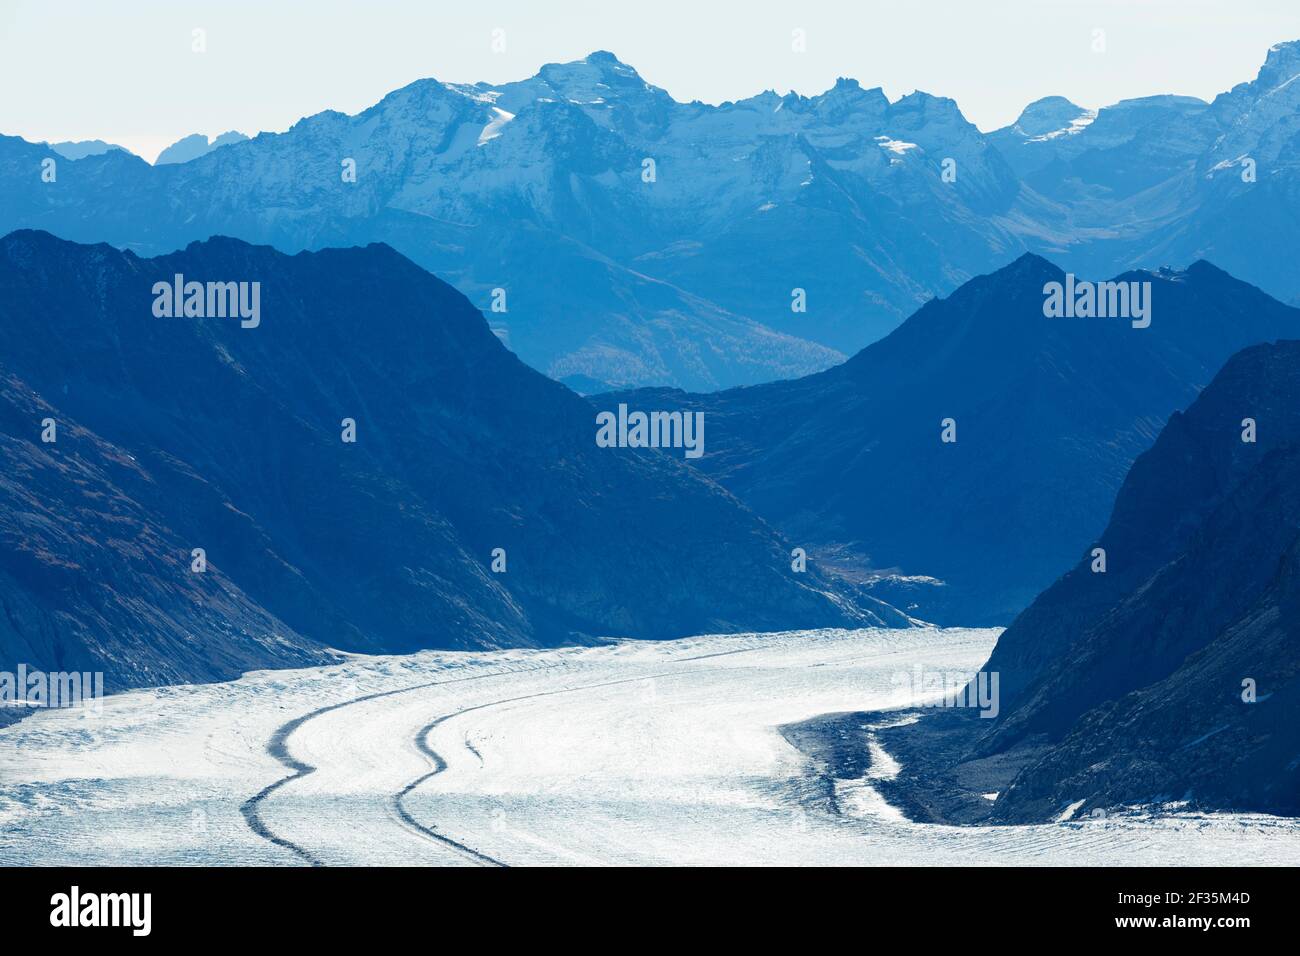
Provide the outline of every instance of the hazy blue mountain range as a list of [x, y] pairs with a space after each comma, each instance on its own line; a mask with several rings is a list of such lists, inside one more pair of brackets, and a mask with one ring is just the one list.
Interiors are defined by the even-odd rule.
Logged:
[[[234, 235], [289, 251], [382, 240], [450, 282], [485, 310], [503, 288], [505, 311], [488, 314], [494, 328], [523, 360], [554, 378], [616, 386], [675, 385], [697, 390], [795, 377], [830, 367], [889, 331], [926, 301], [1032, 250], [1090, 278], [1206, 258], [1285, 301], [1300, 299], [1296, 246], [1300, 42], [1271, 48], [1258, 76], [1207, 103], [1176, 95], [1121, 102], [1092, 114], [1056, 97], [1031, 104], [1015, 125], [986, 135], [964, 119], [955, 101], [918, 92], [891, 103], [881, 92], [845, 79], [816, 97], [767, 93], [717, 106], [677, 102], [607, 52], [543, 68], [529, 80], [499, 85], [415, 81], [353, 117], [330, 111], [306, 118], [283, 134], [262, 134], [183, 162], [152, 166], [119, 150], [61, 163], [56, 183], [43, 182], [39, 172], [50, 147], [0, 137], [0, 230], [35, 226], [78, 241], [102, 241], [158, 255], [213, 234]], [[806, 292], [807, 312], [791, 311], [794, 289]], [[343, 181], [344, 160], [355, 161], [356, 182]]]
[[47, 144], [50, 149], [66, 159], [75, 160], [91, 156], [101, 155], [111, 150], [129, 152], [123, 147], [96, 139], [97, 140], [69, 141]]
[[198, 133], [187, 136], [161, 151], [154, 163], [155, 166], [189, 162], [220, 147], [248, 140], [247, 136], [237, 131], [228, 131], [210, 140], [206, 135]]
[[[327, 648], [398, 652], [424, 647], [491, 648], [622, 637], [663, 638], [724, 630], [906, 623], [904, 616], [812, 571], [794, 574], [787, 543], [725, 491], [675, 457], [648, 450], [596, 447], [593, 411], [583, 399], [524, 365], [500, 344], [479, 312], [459, 293], [383, 245], [293, 255], [220, 237], [156, 259], [23, 230], [0, 241], [0, 667], [105, 670], [109, 687], [231, 677], [246, 669], [323, 661]], [[188, 280], [260, 282], [260, 325], [244, 329], [237, 318], [156, 318], [152, 286], [179, 273]], [[192, 549], [205, 548], [209, 570], [191, 571]], [[490, 571], [494, 548], [506, 549], [506, 573]], [[356, 443], [342, 441], [342, 419], [356, 420]], [[58, 425], [55, 443], [41, 440], [46, 418]]]
[[[857, 580], [876, 578], [874, 593], [923, 619], [953, 624], [1005, 624], [1096, 542], [1132, 461], [1149, 447], [1170, 414], [1190, 403], [1232, 354], [1253, 343], [1300, 335], [1300, 313], [1203, 261], [1182, 272], [1126, 272], [1117, 281], [1150, 283], [1151, 326], [1135, 329], [1127, 318], [1045, 318], [1044, 286], [1066, 278], [1053, 264], [1028, 253], [1006, 268], [968, 282], [946, 299], [933, 299], [888, 336], [834, 369], [798, 380], [694, 395], [666, 388], [590, 398], [598, 408], [623, 400], [635, 406], [682, 406], [703, 411], [709, 424], [710, 452], [694, 463], [811, 553], [824, 567]], [[956, 443], [941, 443], [941, 421], [956, 422]]]
[[[1202, 806], [1300, 813], [1300, 412], [1300, 341], [1250, 347], [1232, 358], [1188, 410], [1173, 416], [1151, 449], [1138, 458], [1120, 490], [1109, 525], [1099, 540], [1107, 555], [1106, 573], [1095, 573], [1087, 557], [1039, 597], [1002, 636], [985, 669], [1001, 674], [1001, 715], [969, 754], [985, 760], [1023, 746], [1049, 744], [996, 801], [995, 819], [1019, 822], [1048, 819], [1080, 800], [1080, 813], [1130, 804], [1189, 799]], [[1243, 442], [1243, 418], [1255, 421], [1257, 442]]]

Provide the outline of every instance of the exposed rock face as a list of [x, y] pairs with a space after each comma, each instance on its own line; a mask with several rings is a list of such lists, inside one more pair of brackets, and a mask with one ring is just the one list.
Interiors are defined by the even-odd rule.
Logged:
[[[1120, 493], [1110, 525], [1099, 541], [1107, 556], [1107, 573], [1094, 573], [1087, 559], [1046, 592], [1004, 634], [986, 668], [1002, 674], [1003, 714], [975, 748], [979, 756], [993, 755], [1033, 739], [1052, 743], [1045, 756], [1025, 768], [997, 803], [996, 817], [1005, 820], [1043, 819], [1082, 799], [1083, 809], [1188, 798], [1198, 805], [1300, 813], [1300, 616], [1300, 341], [1255, 346], [1234, 357], [1188, 410], [1173, 417], [1152, 449], [1137, 460]], [[1255, 421], [1257, 442], [1242, 441], [1244, 418]]]

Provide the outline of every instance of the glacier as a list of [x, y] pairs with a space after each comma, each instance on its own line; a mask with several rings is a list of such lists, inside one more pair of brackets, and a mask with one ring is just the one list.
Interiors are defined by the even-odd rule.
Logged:
[[911, 823], [872, 786], [898, 772], [896, 761], [872, 738], [872, 768], [858, 778], [826, 781], [780, 729], [822, 713], [880, 711], [869, 729], [917, 718], [901, 712], [923, 701], [894, 677], [917, 666], [974, 673], [988, 657], [999, 629], [824, 630], [703, 636], [665, 642], [621, 641], [594, 647], [349, 657], [333, 666], [249, 673], [235, 681], [129, 691], [104, 700], [101, 714], [49, 709], [0, 732], [0, 864], [524, 865], [889, 864], [1300, 864], [1300, 821], [1254, 814], [1144, 813], [1047, 825], [956, 827]]

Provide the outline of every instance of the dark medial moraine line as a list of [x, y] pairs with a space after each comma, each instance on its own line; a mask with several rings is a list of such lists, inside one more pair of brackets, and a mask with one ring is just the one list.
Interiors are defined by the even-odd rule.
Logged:
[[429, 746], [427, 738], [429, 733], [444, 722], [468, 713], [515, 702], [629, 683], [638, 683], [663, 677], [680, 676], [667, 673], [659, 673], [525, 695], [476, 705], [437, 717], [419, 730], [415, 736], [415, 745], [434, 763], [434, 768], [411, 782], [393, 797], [394, 810], [403, 821], [422, 834], [439, 842], [466, 853], [487, 864], [502, 867], [509, 867], [505, 863], [474, 850], [418, 822], [405, 807], [403, 802], [409, 794], [446, 769], [447, 764], [444, 758]]
[[[241, 805], [240, 810], [249, 828], [260, 837], [295, 854], [313, 866], [326, 866], [324, 862], [301, 846], [274, 833], [261, 818], [260, 808], [263, 801], [281, 787], [312, 774], [317, 768], [292, 756], [287, 747], [288, 738], [299, 728], [312, 719], [342, 708], [420, 689], [524, 672], [516, 670], [496, 672], [449, 680], [433, 681], [387, 691], [378, 692], [335, 703], [299, 716], [280, 726], [266, 743], [265, 751], [293, 772], [264, 788]], [[438, 841], [482, 859], [489, 859], [469, 848], [436, 835]], [[546, 669], [560, 665], [543, 665], [526, 671]], [[492, 860], [495, 865], [505, 865]]]

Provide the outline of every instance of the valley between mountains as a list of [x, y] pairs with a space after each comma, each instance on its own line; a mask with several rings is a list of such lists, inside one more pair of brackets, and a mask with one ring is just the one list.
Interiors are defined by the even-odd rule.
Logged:
[[[1209, 100], [1159, 94], [1086, 110], [1058, 96], [1034, 101], [1005, 129], [979, 131], [951, 99], [917, 91], [895, 100], [845, 77], [816, 97], [766, 92], [718, 105], [678, 101], [603, 50], [506, 84], [415, 80], [353, 116], [327, 109], [279, 133], [185, 137], [151, 164], [107, 142], [0, 142], [0, 863], [349, 864], [1300, 864], [1300, 81], [1300, 40], [1264, 50], [1258, 74]], [[109, 697], [62, 709], [12, 694], [30, 672], [96, 674]], [[1075, 308], [1074, 290], [1108, 285], [1116, 309]]]

